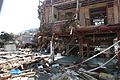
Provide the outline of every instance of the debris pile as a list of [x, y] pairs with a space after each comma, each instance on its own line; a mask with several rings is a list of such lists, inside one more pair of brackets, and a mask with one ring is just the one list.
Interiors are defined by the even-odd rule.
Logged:
[[[36, 72], [35, 78], [38, 80], [109, 80], [107, 79], [111, 80], [115, 80], [115, 77], [113, 75], [106, 72], [101, 72], [103, 71], [99, 72], [90, 72], [85, 69], [87, 66], [87, 65], [78, 64], [74, 63], [71, 63], [71, 65], [67, 64], [66, 65], [59, 62], [59, 64], [56, 60], [54, 63], [50, 64], [48, 62], [49, 66], [48, 67], [46, 63], [46, 68], [43, 64], [36, 67], [34, 71]], [[66, 59], [66, 62], [63, 61], [63, 59], [60, 59], [64, 62], [63, 63], [66, 63], [67, 61]]]
[[[79, 70], [78, 66], [76, 69], [75, 67], [71, 69], [68, 69], [63, 66], [52, 67], [52, 66], [48, 69], [43, 69], [43, 71], [42, 71], [39, 69], [37, 70], [35, 78], [38, 80], [115, 80], [115, 79], [111, 74], [103, 73], [89, 72], [88, 73], [85, 69], [81, 68]], [[54, 65], [56, 65], [55, 63]]]
[[97, 70], [100, 72], [91, 72], [88, 70], [92, 68], [89, 63], [85, 64], [80, 64], [78, 56], [61, 56], [55, 55], [55, 61], [51, 63], [49, 60], [51, 56], [49, 55], [42, 55], [36, 56], [32, 54], [27, 55], [23, 53], [13, 52], [15, 53], [7, 53], [1, 54], [1, 58], [0, 71], [0, 80], [114, 80], [117, 78], [112, 74], [111, 74], [107, 71], [108, 69], [105, 71], [104, 70], [106, 69], [101, 68], [101, 71]]

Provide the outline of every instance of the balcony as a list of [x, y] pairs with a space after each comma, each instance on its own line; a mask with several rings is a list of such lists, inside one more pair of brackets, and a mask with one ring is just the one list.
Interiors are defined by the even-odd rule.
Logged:
[[[80, 1], [78, 2], [83, 4], [80, 6], [85, 6], [94, 4], [108, 2], [109, 3], [113, 3], [115, 1], [113, 0], [80, 0], [82, 1], [78, 0]], [[60, 5], [69, 4], [76, 3], [78, 1], [76, 0], [53, 0], [53, 4], [56, 5]]]
[[[82, 6], [90, 5], [99, 3], [108, 2], [114, 2], [114, 0], [79, 0], [79, 3], [82, 3]], [[52, 4], [55, 5], [59, 5], [66, 4], [70, 3], [77, 2], [77, 0], [52, 0]], [[48, 4], [46, 5], [51, 4], [51, 0], [45, 0], [45, 4]]]
[[65, 3], [75, 1], [77, 0], [53, 0], [53, 4], [54, 4], [62, 3], [67, 2]]
[[52, 30], [54, 32], [61, 32], [65, 30], [65, 26], [67, 25], [68, 20], [64, 20], [60, 21], [56, 21], [53, 23]]

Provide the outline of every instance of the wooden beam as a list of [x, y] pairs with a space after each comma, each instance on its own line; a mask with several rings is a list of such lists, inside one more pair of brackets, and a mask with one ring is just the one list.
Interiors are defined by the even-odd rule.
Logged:
[[83, 60], [83, 37], [82, 33], [79, 37], [79, 46], [80, 44], [79, 50], [80, 58], [80, 62], [84, 61]]
[[91, 57], [90, 56], [90, 44], [88, 40], [87, 45], [87, 58]]
[[[118, 54], [118, 63], [120, 67], [120, 51]], [[117, 31], [117, 37], [119, 41], [120, 39], [120, 30], [118, 33]], [[119, 45], [118, 50], [120, 50], [120, 42]]]
[[82, 7], [95, 4], [103, 3], [107, 2], [106, 3], [110, 2], [108, 3], [115, 1], [113, 0], [83, 0], [82, 2], [81, 0], [82, 6]]
[[67, 4], [71, 4], [76, 2], [76, 0], [72, 0], [74, 1], [67, 1], [56, 3], [53, 4], [53, 6], [59, 6]]

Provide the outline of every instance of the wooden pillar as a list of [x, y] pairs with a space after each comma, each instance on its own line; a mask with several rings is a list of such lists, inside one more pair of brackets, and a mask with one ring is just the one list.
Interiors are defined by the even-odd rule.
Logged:
[[75, 19], [77, 20], [78, 19], [78, 15], [79, 7], [79, 0], [77, 0], [76, 4], [77, 2], [76, 9], [76, 15]]
[[[118, 60], [117, 64], [118, 68], [117, 76], [119, 76], [120, 74], [120, 53], [119, 51], [117, 58]], [[117, 34], [117, 39], [120, 40], [120, 31], [118, 31]], [[120, 42], [118, 45], [118, 50], [117, 48], [118, 52], [120, 49]]]
[[119, 0], [114, 0], [114, 24], [118, 24], [119, 22]]
[[90, 45], [88, 41], [87, 46], [87, 58], [91, 57], [90, 56]]
[[[118, 63], [120, 67], [120, 51], [118, 54]], [[118, 40], [120, 40], [120, 30], [119, 32], [118, 30], [117, 35]], [[118, 52], [120, 49], [118, 46], [118, 48]], [[119, 45], [120, 46], [120, 43], [119, 44]]]
[[118, 0], [118, 6], [119, 4], [118, 8], [119, 18], [119, 24], [120, 22], [120, 0]]
[[52, 57], [51, 56], [52, 59], [52, 63], [54, 60], [54, 52], [53, 41], [51, 39], [50, 44], [50, 53]]
[[51, 11], [51, 22], [53, 22], [54, 18], [53, 19], [54, 15], [54, 11], [53, 0], [51, 0], [51, 6], [52, 4]]
[[84, 61], [83, 60], [83, 39], [82, 35], [80, 35], [79, 40], [79, 46], [80, 44], [79, 48], [80, 58], [80, 62]]

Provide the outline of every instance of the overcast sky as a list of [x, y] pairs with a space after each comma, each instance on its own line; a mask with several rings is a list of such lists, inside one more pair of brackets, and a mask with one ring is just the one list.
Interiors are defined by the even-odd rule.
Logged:
[[39, 22], [37, 10], [38, 8], [39, 0], [4, 0], [1, 13], [0, 16], [0, 32], [3, 31], [7, 31], [5, 32], [12, 33], [10, 32], [14, 33], [18, 33], [25, 30], [33, 28], [39, 28]]

